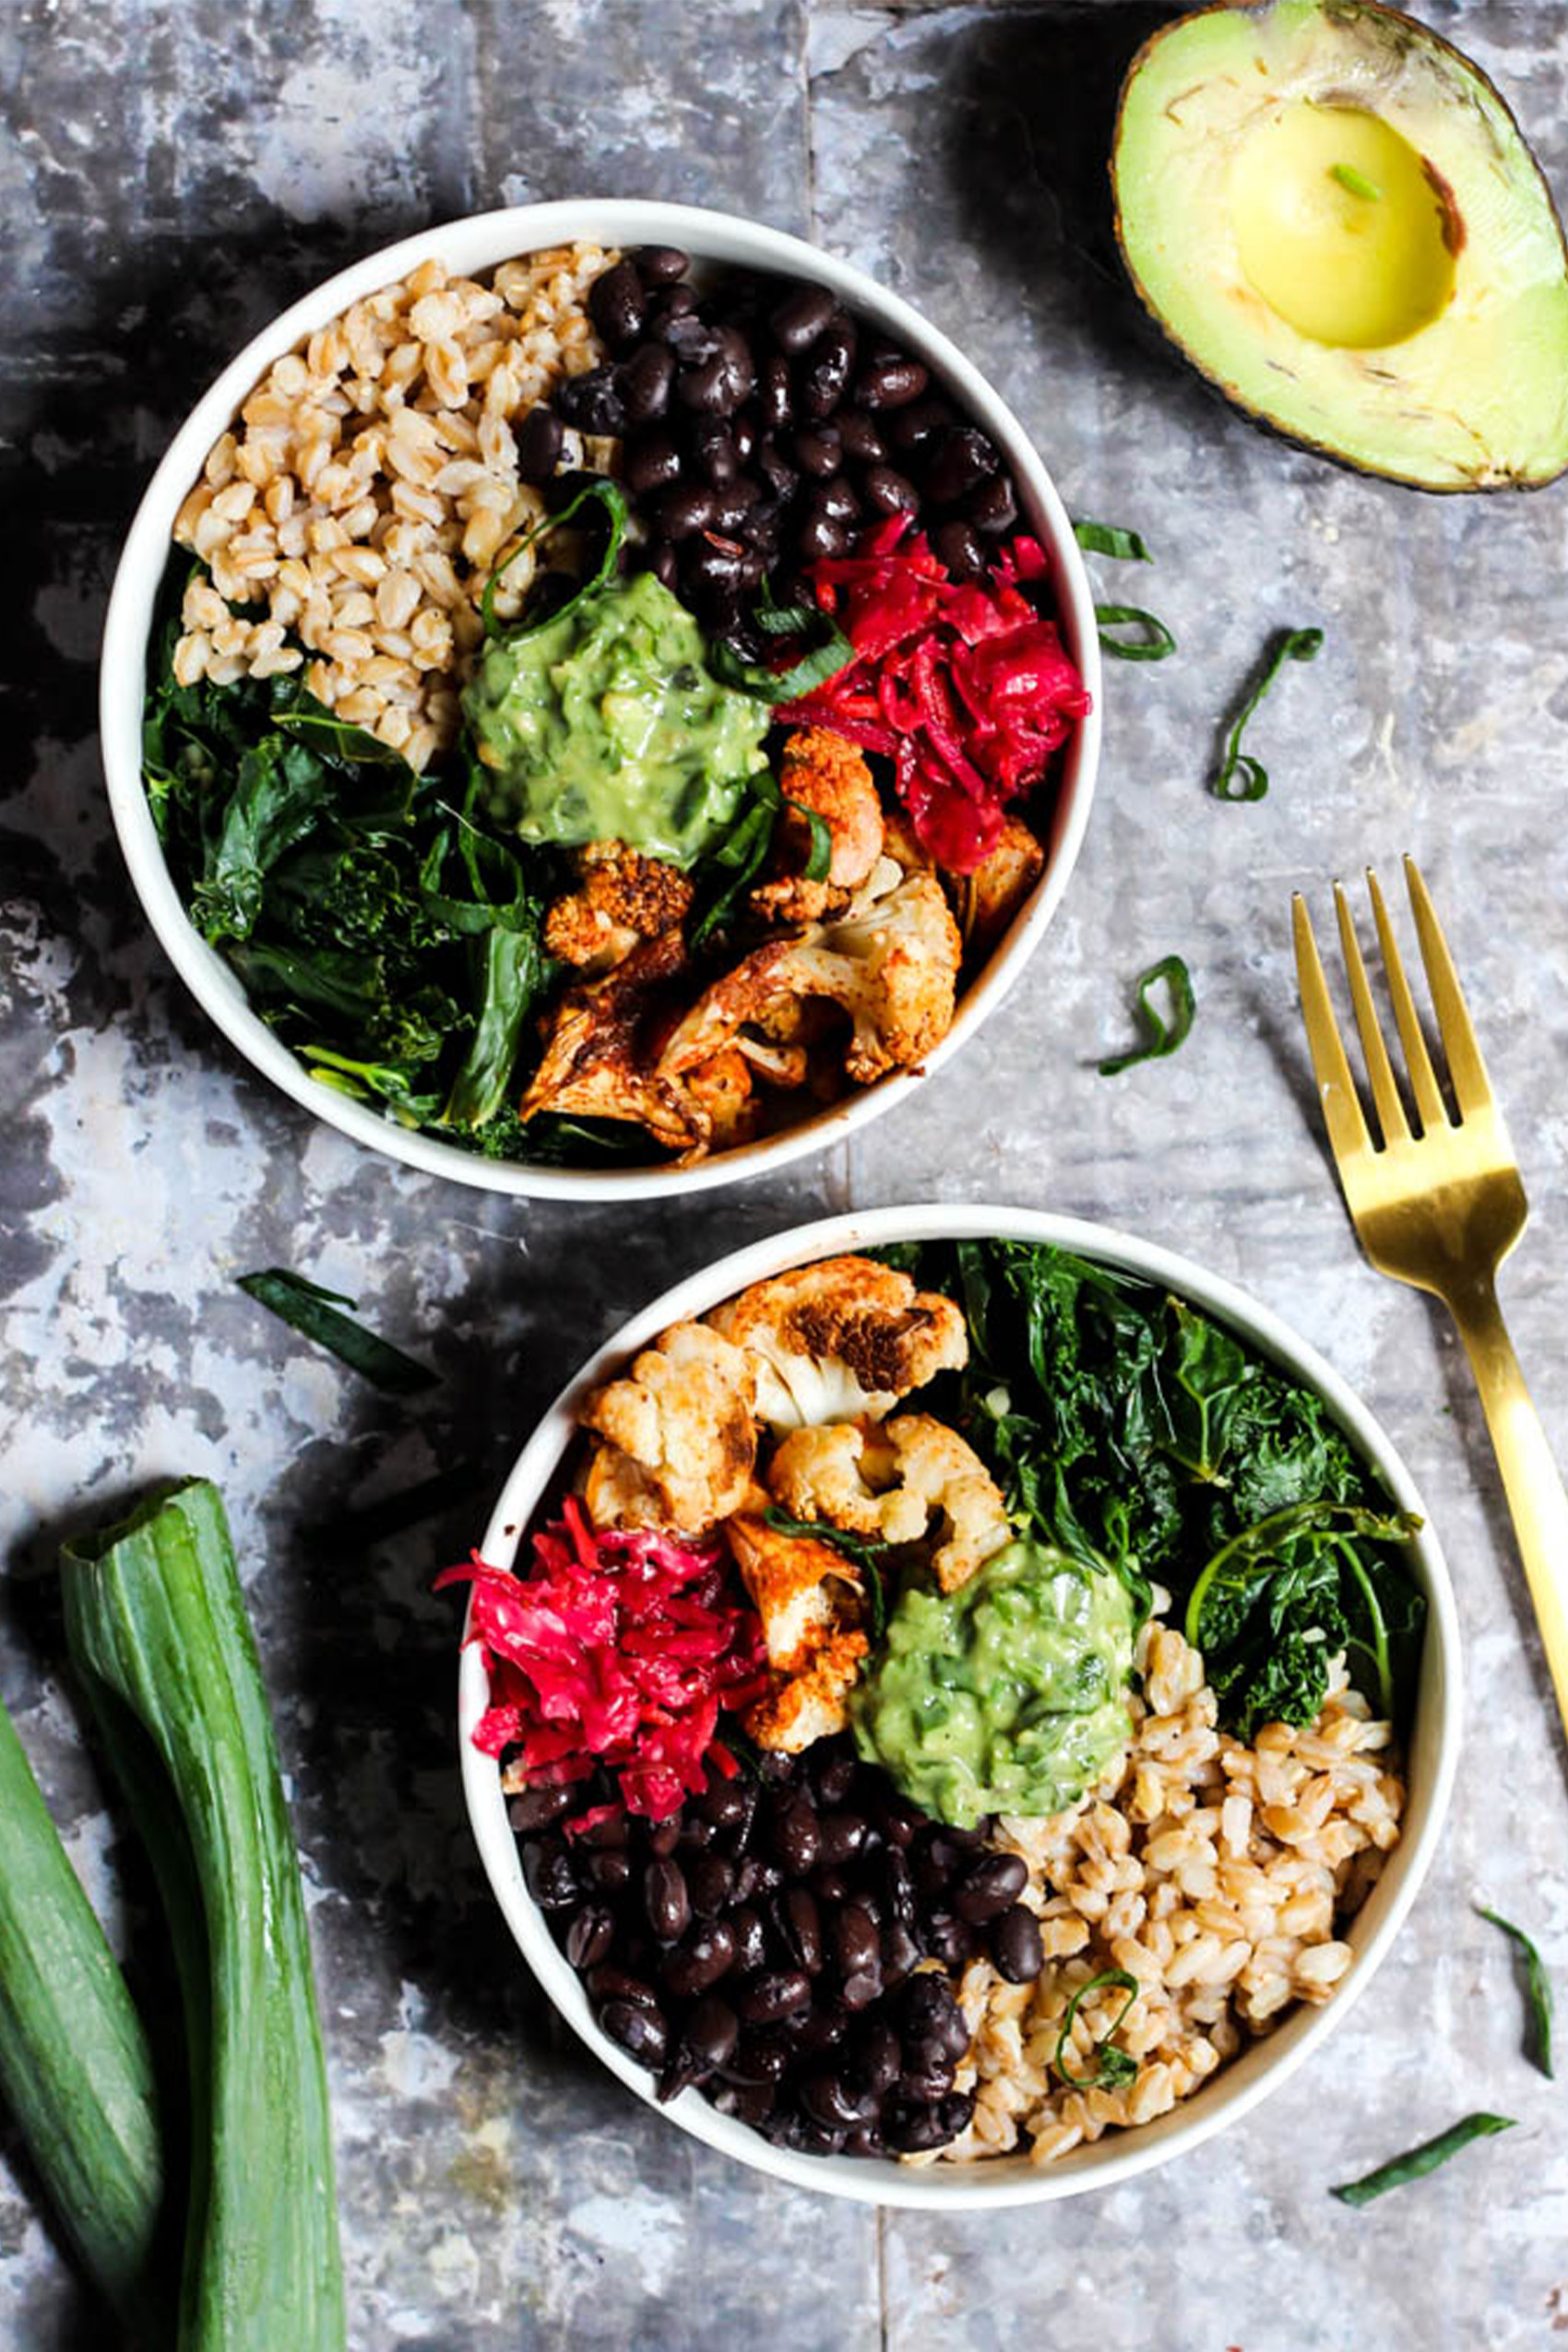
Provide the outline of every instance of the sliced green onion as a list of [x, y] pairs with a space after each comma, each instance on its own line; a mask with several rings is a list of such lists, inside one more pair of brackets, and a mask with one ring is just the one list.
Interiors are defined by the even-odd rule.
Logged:
[[356, 1300], [327, 1289], [287, 1269], [270, 1268], [239, 1277], [239, 1287], [279, 1318], [383, 1389], [397, 1394], [413, 1394], [439, 1384], [439, 1376], [338, 1309], [356, 1307]]
[[[1099, 1075], [1115, 1075], [1142, 1063], [1174, 1053], [1191, 1031], [1195, 1013], [1195, 999], [1188, 969], [1182, 956], [1171, 954], [1145, 971], [1136, 984], [1136, 1006], [1148, 1033], [1146, 1043], [1123, 1054], [1100, 1062], [1098, 1066]], [[1150, 992], [1161, 982], [1169, 990], [1172, 1016], [1168, 1024], [1152, 1003]]]
[[1554, 2079], [1551, 2049], [1551, 2037], [1554, 2001], [1551, 1984], [1538, 1948], [1526, 1932], [1493, 1910], [1479, 1905], [1479, 1915], [1499, 1928], [1513, 1941], [1524, 1963], [1531, 2027], [1530, 2055], [1538, 2069], [1550, 2079]]
[[1113, 560], [1149, 562], [1154, 560], [1141, 536], [1131, 529], [1087, 519], [1074, 523], [1073, 529], [1076, 542], [1084, 552], [1103, 555]]
[[1349, 193], [1366, 201], [1379, 201], [1383, 193], [1378, 186], [1353, 166], [1341, 162], [1330, 167], [1329, 176]]
[[[597, 478], [583, 486], [564, 507], [530, 527], [507, 559], [489, 576], [481, 600], [481, 616], [487, 639], [512, 641], [566, 616], [606, 583], [612, 574], [629, 519], [625, 500], [618, 485], [606, 478]], [[537, 623], [525, 623], [507, 630], [496, 623], [493, 609], [494, 590], [513, 563], [543, 537], [561, 528], [590, 499], [604, 505], [610, 520], [606, 545], [596, 570], [564, 605]]]
[[[1314, 626], [1278, 633], [1270, 648], [1257, 684], [1242, 705], [1227, 737], [1223, 762], [1208, 787], [1213, 796], [1228, 801], [1247, 802], [1261, 800], [1268, 790], [1268, 772], [1256, 758], [1240, 750], [1243, 731], [1288, 659], [1306, 662], [1315, 658], [1324, 641], [1324, 631]], [[1233, 790], [1233, 779], [1240, 779]]]
[[[1146, 610], [1127, 605], [1096, 603], [1095, 610], [1100, 645], [1108, 656], [1123, 660], [1152, 661], [1165, 659], [1177, 650], [1177, 641], [1170, 628]], [[1112, 629], [1135, 626], [1146, 633], [1140, 638], [1126, 639], [1110, 634]]]
[[810, 649], [789, 670], [779, 672], [764, 664], [744, 662], [729, 645], [718, 641], [707, 648], [707, 664], [714, 676], [728, 686], [768, 703], [784, 703], [805, 697], [856, 659], [853, 646], [831, 617], [818, 608], [761, 607], [754, 616], [758, 626], [769, 635], [805, 635], [825, 630], [822, 642]]
[[1386, 2192], [1431, 2173], [1473, 2141], [1514, 2128], [1515, 2120], [1479, 2110], [1467, 2116], [1445, 2132], [1379, 2167], [1355, 2181], [1332, 2188], [1330, 2193], [1341, 2202], [1360, 2207]]
[[[1141, 1993], [1137, 1978], [1120, 1968], [1101, 1971], [1078, 1989], [1067, 2006], [1052, 2060], [1053, 2068], [1063, 2082], [1076, 2089], [1121, 2087], [1136, 2077], [1139, 2062], [1128, 2053], [1112, 2045], [1112, 2038]], [[1090, 2053], [1095, 2064], [1092, 2073], [1077, 2076], [1068, 2069], [1063, 2054], [1070, 2045], [1070, 2034], [1081, 2004], [1088, 1995], [1106, 1985], [1126, 1990], [1127, 1997], [1114, 2020]]]

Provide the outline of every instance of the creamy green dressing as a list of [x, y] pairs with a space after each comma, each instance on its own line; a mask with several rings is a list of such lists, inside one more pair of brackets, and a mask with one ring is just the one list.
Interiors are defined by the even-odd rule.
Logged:
[[707, 668], [703, 637], [691, 615], [649, 572], [601, 588], [552, 623], [489, 644], [464, 696], [464, 707], [486, 779], [485, 808], [492, 821], [533, 843], [568, 845], [614, 838], [683, 866], [715, 846], [735, 815], [746, 778], [766, 764], [760, 743], [772, 718], [767, 704], [723, 686]]
[[1035, 1817], [1061, 1812], [1093, 1784], [1131, 1734], [1125, 1692], [1134, 1653], [1132, 1597], [1117, 1577], [1090, 1572], [1054, 1548], [1020, 1539], [1002, 1549], [951, 1597], [917, 1586], [907, 1586], [889, 1618], [885, 1645], [849, 1701], [855, 1740], [862, 1759], [882, 1765], [903, 1793], [936, 1818], [965, 1828], [992, 1812]]

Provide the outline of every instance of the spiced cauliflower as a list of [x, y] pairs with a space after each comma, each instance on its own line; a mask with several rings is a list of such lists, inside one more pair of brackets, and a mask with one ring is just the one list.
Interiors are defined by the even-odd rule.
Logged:
[[988, 1559], [1010, 1540], [1012, 1532], [1001, 1493], [976, 1453], [958, 1433], [925, 1413], [897, 1415], [878, 1428], [850, 1424], [794, 1430], [782, 1440], [766, 1474], [772, 1495], [792, 1517], [826, 1523], [899, 1545], [936, 1533], [932, 1566], [943, 1592], [956, 1591]]
[[919, 1291], [909, 1275], [858, 1255], [848, 1255], [801, 1267], [753, 1286], [709, 1313], [709, 1326], [744, 1351], [755, 1372], [757, 1410], [774, 1429], [788, 1430], [809, 1424], [885, 1417], [900, 1397], [923, 1385], [943, 1370], [961, 1368], [968, 1359], [968, 1335], [962, 1310], [941, 1293]]
[[583, 1498], [595, 1526], [665, 1526], [697, 1536], [742, 1507], [752, 1491], [758, 1432], [754, 1411], [755, 1372], [747, 1357], [706, 1324], [678, 1324], [635, 1359], [628, 1374], [591, 1395], [579, 1418], [601, 1441], [588, 1467]]

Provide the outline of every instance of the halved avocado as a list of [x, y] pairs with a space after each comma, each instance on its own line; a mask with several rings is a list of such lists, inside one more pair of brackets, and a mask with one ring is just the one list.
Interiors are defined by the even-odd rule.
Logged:
[[1461, 491], [1543, 484], [1568, 469], [1568, 256], [1550, 194], [1515, 119], [1483, 73], [1432, 31], [1373, 0], [1248, 0], [1209, 7], [1158, 31], [1135, 56], [1123, 86], [1111, 165], [1119, 238], [1130, 275], [1148, 311], [1188, 359], [1240, 407], [1299, 442], [1362, 469], [1430, 490]]

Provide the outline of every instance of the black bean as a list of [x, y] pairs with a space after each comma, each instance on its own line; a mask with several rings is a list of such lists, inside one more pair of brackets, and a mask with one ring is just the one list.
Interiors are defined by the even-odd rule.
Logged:
[[983, 577], [986, 568], [986, 557], [976, 532], [968, 522], [956, 518], [940, 524], [933, 538], [934, 552], [955, 579], [960, 581], [973, 581]]
[[630, 1881], [633, 1866], [630, 1857], [625, 1851], [612, 1849], [593, 1854], [588, 1859], [588, 1873], [595, 1886], [606, 1893], [616, 1893], [625, 1887]]
[[973, 2120], [976, 2101], [973, 2092], [954, 2093], [944, 2096], [938, 2103], [935, 2116], [946, 2140], [956, 2138]]
[[705, 364], [717, 356], [721, 348], [721, 330], [689, 308], [687, 313], [671, 316], [654, 327], [658, 339], [669, 346], [683, 367], [693, 368]]
[[830, 1937], [835, 1961], [845, 1978], [881, 1964], [880, 1935], [874, 1920], [864, 1905], [851, 1901], [844, 1906], [831, 1921]]
[[684, 1875], [680, 1864], [672, 1858], [659, 1858], [648, 1863], [643, 1880], [644, 1905], [650, 1928], [660, 1942], [673, 1942], [683, 1934], [690, 1921], [690, 1904]]
[[803, 1972], [796, 1970], [766, 1970], [759, 1974], [740, 1992], [736, 2004], [741, 2017], [749, 2024], [771, 2024], [811, 2005], [811, 1980]]
[[644, 331], [648, 307], [644, 282], [631, 261], [623, 259], [599, 277], [589, 288], [587, 299], [588, 313], [608, 348], [618, 351], [636, 341]]
[[705, 1992], [729, 1972], [735, 1959], [736, 1941], [733, 1930], [725, 1919], [697, 1923], [665, 1961], [662, 1976], [668, 1990], [685, 2000]]
[[684, 367], [676, 381], [675, 397], [681, 405], [702, 415], [729, 416], [751, 398], [756, 380], [754, 364], [745, 337], [736, 328], [726, 327], [719, 330], [719, 345], [712, 356], [696, 364]]
[[803, 285], [793, 290], [771, 310], [767, 323], [778, 348], [792, 357], [803, 352], [825, 330], [836, 314], [837, 303], [832, 293], [820, 286]]
[[817, 1974], [823, 1966], [823, 1939], [820, 1911], [815, 1898], [808, 1888], [799, 1885], [790, 1887], [778, 1898], [777, 1917], [779, 1931], [794, 1963], [811, 1976]]
[[679, 576], [679, 559], [675, 549], [669, 541], [660, 541], [654, 548], [648, 559], [648, 568], [662, 585], [672, 591], [676, 590]]
[[733, 1781], [727, 1781], [716, 1776], [712, 1784], [695, 1801], [704, 1817], [719, 1828], [730, 1829], [742, 1823], [748, 1813], [748, 1801], [744, 1789]]
[[630, 259], [646, 285], [663, 287], [683, 278], [689, 266], [688, 254], [671, 246], [646, 246], [635, 249]]
[[741, 2082], [778, 2082], [787, 2074], [791, 2062], [791, 2053], [787, 2040], [769, 2028], [742, 2035], [731, 2060], [726, 2062], [726, 2071], [732, 2079]]
[[849, 1897], [852, 1890], [853, 1882], [846, 1871], [838, 1867], [818, 1868], [813, 1874], [811, 1884], [819, 1900], [830, 1905], [840, 1903]]
[[1015, 1904], [992, 1922], [990, 1939], [992, 1957], [1000, 1976], [1015, 1984], [1034, 1982], [1043, 1967], [1043, 1949], [1039, 1919], [1022, 1904]]
[[793, 1796], [777, 1815], [773, 1829], [773, 1847], [780, 1863], [792, 1878], [806, 1878], [817, 1860], [820, 1846], [820, 1833], [817, 1815], [808, 1798], [802, 1794]]
[[582, 1846], [595, 1850], [624, 1848], [628, 1843], [631, 1832], [627, 1817], [624, 1812], [617, 1812], [592, 1823], [580, 1833], [578, 1843]]
[[684, 463], [677, 442], [667, 431], [656, 426], [628, 438], [624, 453], [623, 476], [627, 492], [636, 501], [646, 500], [681, 481]]
[[819, 1807], [826, 1810], [842, 1806], [853, 1788], [856, 1776], [856, 1762], [851, 1754], [831, 1752], [831, 1743], [825, 1743], [824, 1758], [815, 1764], [813, 1776]]
[[765, 434], [788, 429], [794, 414], [794, 398], [788, 364], [780, 354], [774, 352], [763, 356], [757, 367], [756, 398], [759, 422]]
[[944, 1895], [948, 1885], [955, 1858], [945, 1854], [938, 1841], [926, 1840], [918, 1844], [911, 1853], [910, 1869], [915, 1892], [921, 1901], [929, 1905]]
[[830, 2129], [850, 2129], [870, 2123], [878, 2113], [878, 2097], [835, 2069], [809, 2076], [802, 2087], [801, 2103], [807, 2114], [815, 2121]]
[[774, 2107], [775, 2094], [771, 2085], [766, 2084], [747, 2085], [726, 2083], [714, 2094], [713, 2104], [718, 2110], [754, 2129], [763, 2129]]
[[875, 420], [856, 409], [844, 406], [828, 421], [837, 432], [846, 458], [868, 466], [885, 462], [887, 456], [886, 444]]
[[923, 364], [909, 356], [883, 354], [872, 360], [861, 372], [854, 388], [853, 400], [861, 410], [883, 410], [902, 408], [920, 398], [929, 385], [929, 373]]
[[762, 1915], [750, 1905], [742, 1904], [730, 1913], [728, 1922], [735, 1938], [735, 1966], [743, 1973], [754, 1973], [764, 1967], [766, 1957], [766, 1939]]
[[886, 516], [900, 512], [916, 512], [921, 505], [920, 493], [907, 477], [885, 466], [873, 466], [861, 477], [861, 489], [866, 505], [875, 512]]
[[865, 2021], [857, 2033], [854, 2047], [856, 2071], [868, 2088], [880, 2095], [885, 2092], [897, 2079], [902, 2071], [902, 2058], [897, 2036], [882, 2019], [873, 2016]]
[[674, 542], [692, 539], [711, 525], [717, 503], [716, 493], [706, 485], [684, 484], [662, 493], [654, 508], [652, 519], [655, 530]]
[[754, 1895], [772, 1892], [782, 1881], [782, 1872], [777, 1865], [755, 1854], [745, 1856], [737, 1868], [734, 1894], [737, 1901], [745, 1902]]
[[715, 1918], [731, 1899], [735, 1874], [734, 1864], [719, 1853], [705, 1852], [695, 1856], [685, 1865], [687, 1886], [693, 1911], [700, 1917]]
[[888, 2145], [901, 2154], [922, 2153], [942, 2145], [956, 2134], [944, 2127], [938, 2110], [896, 2097], [887, 2100], [882, 2111], [882, 2130]]
[[604, 2032], [642, 2064], [651, 2069], [662, 2066], [668, 2049], [668, 2028], [661, 2013], [628, 2002], [611, 2000], [600, 2007], [598, 2022]]
[[756, 445], [758, 431], [754, 418], [749, 410], [741, 410], [730, 422], [730, 428], [738, 458], [742, 465], [749, 464]]
[[680, 1835], [680, 1819], [677, 1815], [652, 1824], [646, 1835], [649, 1853], [658, 1858], [666, 1858], [673, 1853]]
[[883, 1939], [882, 1958], [883, 1971], [889, 1980], [897, 1981], [908, 1977], [924, 1955], [923, 1946], [908, 1928], [900, 1923], [897, 1923], [885, 1932]]
[[645, 423], [661, 418], [667, 410], [676, 371], [675, 358], [668, 348], [652, 342], [642, 345], [622, 364], [619, 380], [625, 417], [630, 424]]
[[932, 449], [922, 452], [922, 482], [926, 494], [933, 503], [943, 505], [956, 504], [998, 469], [1000, 461], [992, 444], [973, 427], [956, 426], [942, 435]]
[[576, 1869], [562, 1839], [550, 1836], [529, 1841], [523, 1849], [524, 1875], [529, 1893], [540, 1908], [548, 1911], [571, 1907], [578, 1898], [579, 1890]]
[[854, 2011], [863, 2010], [881, 1998], [884, 1989], [884, 1977], [881, 1966], [873, 1963], [845, 1977], [840, 1996], [846, 2006]]
[[688, 285], [676, 283], [660, 288], [650, 304], [647, 332], [659, 341], [668, 341], [671, 330], [678, 321], [690, 315], [696, 308], [697, 299], [695, 290]]
[[570, 1964], [581, 1973], [607, 1959], [614, 1939], [615, 1917], [606, 1906], [589, 1903], [575, 1914], [567, 1930], [564, 1949]]
[[808, 518], [814, 514], [820, 514], [834, 521], [849, 525], [859, 519], [861, 513], [861, 503], [848, 481], [841, 477], [816, 484], [811, 494], [807, 509]]
[[885, 1922], [914, 1928], [916, 1910], [909, 1860], [895, 1847], [889, 1847], [880, 1859], [881, 1866], [877, 1874], [884, 1898], [883, 1915]]
[[830, 2008], [802, 2011], [787, 2021], [796, 2056], [808, 2060], [823, 2057], [844, 2042], [850, 2014], [846, 2008], [837, 2004]]
[[624, 429], [625, 412], [613, 367], [606, 364], [565, 380], [553, 394], [554, 405], [562, 419], [580, 431], [598, 435], [619, 435]]
[[508, 1816], [512, 1827], [517, 1833], [535, 1832], [551, 1824], [578, 1802], [580, 1793], [576, 1786], [570, 1784], [559, 1787], [542, 1786], [525, 1790], [509, 1802]]
[[590, 1999], [597, 2003], [615, 2001], [642, 2006], [653, 2013], [659, 2013], [659, 1997], [653, 1986], [644, 1979], [614, 1964], [601, 1963], [587, 1972], [585, 1984]]
[[842, 2152], [846, 2143], [847, 2134], [840, 2129], [832, 2130], [808, 2122], [803, 2122], [799, 2143], [802, 2152], [816, 2156], [835, 2156]]
[[939, 433], [955, 424], [955, 413], [950, 403], [940, 397], [931, 396], [921, 399], [894, 412], [885, 428], [891, 447], [908, 454], [921, 449]]
[[676, 1848], [678, 1853], [700, 1858], [704, 1851], [714, 1840], [716, 1834], [714, 1825], [688, 1806], [682, 1813]]
[[736, 2048], [739, 2027], [734, 2011], [721, 1997], [709, 1993], [697, 2002], [683, 2020], [680, 2032], [680, 2046], [706, 2071], [727, 2066]]
[[741, 471], [741, 465], [731, 428], [722, 420], [703, 418], [694, 423], [687, 437], [692, 461], [703, 478], [715, 488], [725, 489], [735, 481]]
[[754, 1782], [748, 1781], [734, 1785], [740, 1800], [742, 1812], [727, 1823], [731, 1852], [738, 1856], [744, 1850], [754, 1834], [760, 1794]]
[[849, 545], [849, 534], [842, 523], [818, 511], [809, 516], [796, 535], [795, 545], [802, 560], [808, 564], [842, 555]]
[[564, 430], [560, 416], [548, 405], [539, 404], [529, 410], [517, 433], [517, 472], [520, 480], [535, 485], [552, 478], [561, 456]]
[[843, 2153], [861, 2158], [879, 2156], [885, 2153], [885, 2144], [879, 2129], [873, 2124], [851, 2130], [845, 2137]]
[[842, 460], [842, 445], [837, 431], [825, 424], [822, 428], [803, 428], [794, 433], [790, 445], [791, 453], [801, 469], [809, 475], [825, 480], [837, 471]]
[[790, 496], [799, 485], [799, 472], [778, 450], [771, 439], [765, 438], [758, 445], [754, 459], [755, 471], [767, 485], [777, 498], [785, 499]]
[[999, 535], [1010, 529], [1017, 518], [1018, 509], [1016, 493], [1009, 476], [999, 473], [980, 485], [966, 501], [966, 513], [977, 529], [990, 535]]
[[928, 2042], [956, 2061], [963, 2057], [968, 2048], [969, 2034], [960, 2008], [944, 1977], [929, 1969], [914, 1975], [903, 1987], [897, 2007], [897, 2027], [907, 2049]]
[[720, 594], [742, 590], [760, 578], [760, 568], [754, 552], [734, 540], [706, 530], [687, 544], [683, 562], [683, 577], [696, 591]]
[[852, 321], [839, 313], [814, 341], [806, 358], [797, 365], [796, 383], [800, 406], [810, 418], [826, 421], [841, 403], [853, 366], [857, 338]]
[[718, 493], [712, 519], [712, 529], [722, 536], [732, 538], [738, 535], [744, 536], [742, 528], [753, 507], [757, 504], [759, 493], [754, 481], [741, 478]]
[[1011, 1853], [991, 1853], [972, 1863], [957, 1882], [954, 1905], [960, 1918], [976, 1925], [997, 1918], [1015, 1904], [1028, 1881], [1028, 1868], [1022, 1858]]
[[977, 1949], [978, 1938], [974, 1929], [945, 1908], [930, 1912], [925, 1922], [924, 1933], [927, 1953], [955, 1973], [961, 1971]]

